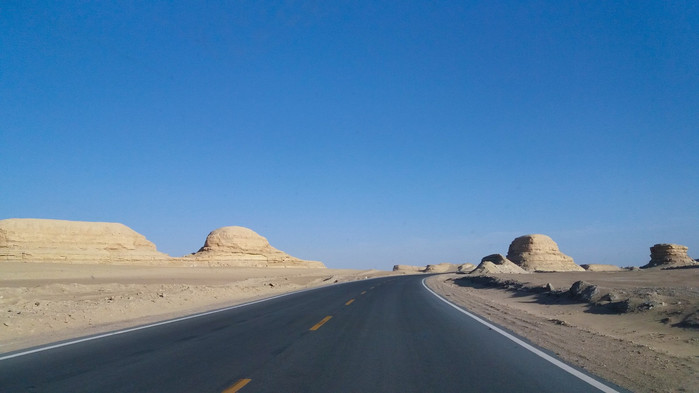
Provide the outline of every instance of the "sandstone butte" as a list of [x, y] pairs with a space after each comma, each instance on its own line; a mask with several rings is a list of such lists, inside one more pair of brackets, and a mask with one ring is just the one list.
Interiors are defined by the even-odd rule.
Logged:
[[272, 247], [266, 239], [250, 229], [238, 226], [227, 226], [212, 231], [207, 237], [203, 246], [198, 252], [181, 258], [183, 260], [206, 263], [212, 266], [270, 267], [309, 268], [326, 268], [322, 262], [301, 260]]
[[688, 256], [688, 247], [676, 244], [656, 244], [650, 248], [650, 255], [651, 259], [648, 264], [641, 267], [643, 269], [657, 267], [674, 267], [695, 266], [699, 266], [697, 262]]
[[529, 271], [542, 272], [569, 271], [584, 271], [583, 268], [574, 263], [573, 259], [559, 251], [558, 245], [548, 236], [540, 234], [523, 235], [513, 240], [509, 247], [507, 258], [525, 270]]
[[160, 263], [170, 259], [168, 255], [157, 251], [156, 246], [140, 234], [120, 223], [88, 222], [42, 219], [21, 219], [14, 218], [0, 220], [0, 261], [52, 262], [98, 264]]

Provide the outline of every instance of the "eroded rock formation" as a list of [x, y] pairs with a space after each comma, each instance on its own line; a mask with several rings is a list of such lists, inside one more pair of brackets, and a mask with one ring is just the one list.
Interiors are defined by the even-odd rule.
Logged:
[[553, 271], [584, 271], [584, 269], [576, 264], [571, 257], [564, 254], [560, 251], [557, 244], [548, 236], [540, 234], [533, 234], [519, 237], [513, 240], [509, 247], [507, 258], [519, 266], [528, 271], [552, 272]]
[[500, 254], [491, 254], [481, 259], [481, 263], [473, 270], [472, 269], [471, 274], [518, 274], [529, 273]]
[[79, 263], [134, 263], [163, 262], [169, 260], [169, 256], [156, 250], [155, 246], [142, 235], [119, 223], [88, 222], [42, 219], [0, 219], [0, 260], [11, 261]]
[[451, 263], [441, 263], [439, 264], [431, 264], [426, 266], [425, 271], [425, 272], [430, 273], [456, 272], [459, 266]]
[[687, 255], [688, 247], [676, 244], [657, 244], [650, 248], [650, 255], [651, 259], [649, 263], [640, 268], [665, 267], [698, 266], [699, 264]]
[[608, 272], [618, 271], [622, 271], [626, 270], [616, 265], [602, 264], [584, 264], [580, 266], [587, 271], [596, 272]]
[[272, 247], [266, 239], [250, 229], [238, 226], [229, 226], [216, 229], [207, 236], [204, 246], [197, 252], [182, 259], [200, 262], [206, 262], [212, 265], [222, 266], [269, 267], [325, 268], [323, 262], [301, 260]]
[[457, 269], [457, 272], [462, 273], [469, 273], [475, 269], [476, 267], [476, 265], [469, 263], [466, 263], [459, 265]]

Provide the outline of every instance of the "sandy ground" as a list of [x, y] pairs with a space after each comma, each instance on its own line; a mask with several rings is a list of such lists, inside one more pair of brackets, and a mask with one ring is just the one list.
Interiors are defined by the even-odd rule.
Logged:
[[[673, 270], [606, 272], [542, 273], [526, 275], [497, 275], [497, 280], [465, 278], [470, 276], [454, 274], [433, 276], [427, 279], [428, 285], [446, 298], [558, 355], [569, 362], [635, 392], [699, 392], [699, 329], [677, 325], [699, 310], [699, 269]], [[600, 294], [611, 293], [612, 300], [630, 299], [634, 307], [622, 312], [611, 309], [609, 299], [594, 302], [572, 297], [566, 291], [579, 279], [598, 286]], [[546, 284], [552, 284], [554, 291], [543, 290]]]
[[0, 266], [0, 353], [67, 339], [130, 327], [236, 304], [282, 293], [336, 283], [393, 274], [385, 271], [324, 269], [201, 267], [169, 266], [82, 265], [74, 264], [2, 262]]

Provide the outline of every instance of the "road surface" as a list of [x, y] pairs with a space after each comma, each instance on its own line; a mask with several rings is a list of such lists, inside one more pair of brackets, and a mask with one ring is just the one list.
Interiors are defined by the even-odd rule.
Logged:
[[599, 389], [502, 335], [496, 329], [482, 324], [430, 293], [422, 284], [423, 275], [389, 277], [348, 283], [298, 293], [206, 315], [17, 356], [10, 354], [0, 356], [0, 392], [242, 392], [333, 392], [595, 392]]

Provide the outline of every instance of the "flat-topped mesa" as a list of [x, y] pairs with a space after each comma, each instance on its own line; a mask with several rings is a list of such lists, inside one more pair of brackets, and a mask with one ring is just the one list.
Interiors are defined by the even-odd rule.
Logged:
[[548, 236], [540, 234], [532, 234], [519, 237], [513, 240], [509, 247], [507, 258], [527, 271], [549, 272], [558, 271], [584, 271], [583, 268], [574, 263], [573, 259], [559, 251], [558, 245]]
[[688, 247], [676, 244], [656, 244], [650, 248], [650, 255], [651, 259], [649, 263], [640, 268], [667, 267], [699, 266], [699, 263], [688, 256]]
[[266, 239], [250, 229], [238, 226], [230, 226], [217, 229], [208, 234], [204, 246], [196, 253], [183, 258], [198, 261], [205, 261], [211, 264], [222, 266], [263, 267], [286, 267], [309, 268], [326, 268], [323, 263], [315, 261], [306, 261], [291, 256], [271, 246]]
[[119, 264], [161, 262], [169, 260], [169, 256], [156, 250], [155, 246], [142, 235], [119, 223], [89, 222], [43, 219], [13, 219], [0, 220], [0, 260], [9, 261], [78, 263], [91, 264]]

